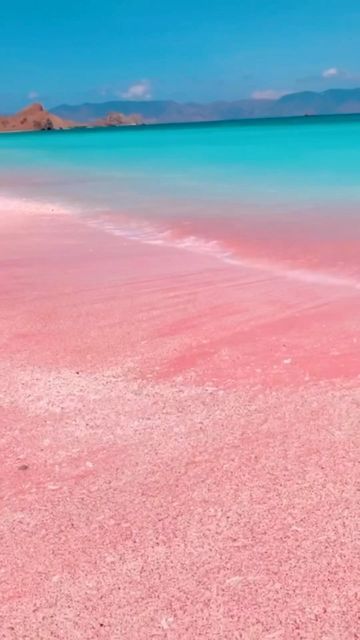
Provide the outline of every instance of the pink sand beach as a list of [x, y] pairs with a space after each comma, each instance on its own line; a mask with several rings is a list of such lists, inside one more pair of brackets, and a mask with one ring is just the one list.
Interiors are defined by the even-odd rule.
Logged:
[[272, 270], [257, 264], [232, 264], [182, 247], [150, 245], [116, 235], [51, 205], [2, 198], [0, 202], [1, 330], [0, 387], [1, 510], [0, 527], [0, 639], [5, 640], [152, 640], [356, 640], [360, 626], [359, 472], [360, 408], [360, 289], [350, 280], [304, 277], [303, 271]]

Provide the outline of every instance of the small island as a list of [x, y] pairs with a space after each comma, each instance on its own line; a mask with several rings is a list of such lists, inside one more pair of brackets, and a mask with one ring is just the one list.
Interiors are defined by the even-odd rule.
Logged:
[[64, 119], [46, 110], [42, 104], [38, 103], [34, 103], [26, 107], [20, 111], [12, 115], [0, 116], [0, 132], [39, 131], [60, 130], [87, 127], [85, 128], [104, 127], [114, 127], [143, 124], [145, 122], [140, 115], [135, 114], [127, 116], [121, 113], [116, 112], [112, 112], [108, 114], [103, 118], [96, 119], [90, 122], [83, 123], [70, 120]]

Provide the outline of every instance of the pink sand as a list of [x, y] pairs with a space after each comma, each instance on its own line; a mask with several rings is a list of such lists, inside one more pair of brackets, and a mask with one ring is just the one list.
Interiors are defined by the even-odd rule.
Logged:
[[175, 248], [144, 245], [109, 234], [53, 207], [3, 199], [0, 203], [1, 328], [0, 390], [1, 509], [0, 528], [0, 639], [61, 640], [240, 639], [251, 640], [355, 640], [359, 627], [359, 546], [360, 290], [331, 282], [303, 281], [259, 268], [227, 265], [215, 258]]

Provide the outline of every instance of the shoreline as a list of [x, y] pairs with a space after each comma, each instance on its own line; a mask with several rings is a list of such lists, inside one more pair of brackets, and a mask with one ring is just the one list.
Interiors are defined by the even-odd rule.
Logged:
[[273, 638], [320, 637], [333, 633], [345, 640], [354, 638], [358, 615], [357, 586], [359, 578], [356, 537], [360, 389], [359, 296], [351, 292], [272, 276], [244, 266], [235, 269], [204, 253], [188, 252], [173, 247], [144, 244], [94, 228], [82, 219], [52, 206], [0, 198], [1, 318], [0, 392], [2, 397], [0, 446], [3, 464], [1, 609], [6, 622], [2, 629], [5, 640], [17, 637], [99, 637], [147, 640], [150, 636], [187, 640], [223, 637]]
[[51, 199], [42, 199], [25, 196], [20, 198], [13, 195], [3, 195], [0, 190], [0, 206], [16, 211], [20, 208], [25, 212], [40, 211], [44, 214], [77, 216], [83, 223], [102, 233], [115, 236], [129, 242], [189, 253], [193, 255], [203, 255], [237, 269], [246, 269], [266, 274], [270, 277], [295, 281], [308, 285], [349, 289], [355, 292], [360, 291], [360, 279], [353, 276], [349, 273], [321, 268], [312, 269], [305, 266], [298, 267], [294, 264], [287, 264], [286, 260], [282, 263], [275, 258], [271, 259], [248, 255], [239, 253], [230, 245], [225, 243], [223, 239], [204, 235], [195, 235], [191, 231], [187, 233], [171, 232], [167, 229], [141, 218], [129, 218], [109, 212], [104, 214], [94, 211], [89, 215], [85, 215], [86, 207], [78, 205], [74, 206], [68, 203], [61, 203]]

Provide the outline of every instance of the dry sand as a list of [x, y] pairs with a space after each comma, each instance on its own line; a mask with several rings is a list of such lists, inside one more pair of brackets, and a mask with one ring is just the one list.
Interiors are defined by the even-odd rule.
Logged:
[[1, 334], [0, 385], [1, 512], [0, 525], [0, 639], [5, 640], [96, 640], [204, 639], [219, 640], [355, 640], [359, 629], [359, 548], [360, 292], [334, 283], [302, 282], [257, 269], [222, 264], [219, 260], [174, 248], [148, 246], [108, 234], [51, 205], [4, 199], [0, 200]]

